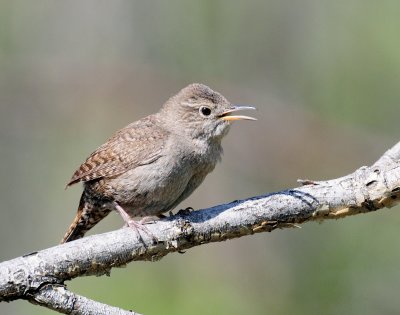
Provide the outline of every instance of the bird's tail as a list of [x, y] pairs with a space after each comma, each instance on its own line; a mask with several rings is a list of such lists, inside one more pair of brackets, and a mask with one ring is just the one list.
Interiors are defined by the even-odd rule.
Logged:
[[70, 226], [68, 230], [61, 241], [61, 243], [64, 243], [78, 239], [83, 237], [85, 233], [111, 212], [111, 210], [107, 209], [100, 209], [96, 207], [92, 202], [87, 201], [85, 194], [84, 192], [81, 197], [77, 213], [74, 220]]

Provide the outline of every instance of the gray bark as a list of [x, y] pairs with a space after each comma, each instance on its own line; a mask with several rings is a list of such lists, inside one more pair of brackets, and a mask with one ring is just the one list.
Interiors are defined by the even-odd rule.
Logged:
[[[0, 264], [0, 302], [18, 299], [24, 299], [66, 314], [134, 314], [134, 313], [99, 303], [77, 295], [67, 290], [63, 282], [84, 275], [96, 275], [109, 274], [111, 268], [125, 265], [131, 261], [142, 260], [158, 260], [169, 253], [184, 250], [206, 243], [217, 242], [262, 232], [270, 232], [278, 228], [296, 227], [300, 224], [309, 221], [339, 218], [361, 213], [365, 213], [391, 207], [398, 203], [400, 196], [400, 142], [382, 156], [374, 165], [361, 167], [353, 173], [337, 179], [325, 181], [299, 180], [301, 187], [250, 198], [196, 211], [184, 211], [146, 226], [148, 232], [140, 231], [140, 236], [132, 228], [125, 228], [111, 232], [87, 237], [76, 241], [60, 245], [16, 258]], [[151, 234], [157, 239], [156, 243]]]

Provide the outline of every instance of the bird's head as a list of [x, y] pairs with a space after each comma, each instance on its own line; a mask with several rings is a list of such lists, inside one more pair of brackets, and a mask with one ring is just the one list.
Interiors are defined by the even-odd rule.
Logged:
[[177, 132], [183, 132], [194, 138], [202, 138], [206, 140], [215, 139], [220, 139], [227, 133], [232, 122], [238, 120], [256, 120], [255, 118], [241, 115], [235, 115], [236, 112], [242, 110], [255, 109], [254, 107], [246, 106], [237, 106], [230, 103], [224, 96], [205, 85], [194, 83], [184, 88], [166, 102], [160, 113], [167, 119], [169, 125]]

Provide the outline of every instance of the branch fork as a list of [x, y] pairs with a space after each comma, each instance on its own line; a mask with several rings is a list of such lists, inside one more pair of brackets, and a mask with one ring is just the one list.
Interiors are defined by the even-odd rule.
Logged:
[[172, 252], [182, 252], [190, 248], [204, 244], [223, 241], [262, 232], [270, 232], [276, 229], [295, 228], [308, 221], [343, 218], [347, 216], [375, 211], [397, 205], [400, 200], [400, 141], [370, 167], [364, 166], [346, 176], [328, 181], [299, 180], [300, 187], [241, 200], [196, 211], [181, 211], [176, 214], [162, 219], [146, 226], [150, 233], [157, 238], [157, 242], [143, 232], [140, 238], [132, 228], [123, 228], [112, 232], [86, 237], [82, 239], [32, 253], [0, 263], [0, 302], [6, 302], [18, 299], [24, 299], [65, 314], [138, 314], [88, 299], [71, 292], [65, 287], [64, 282], [85, 275], [109, 275], [112, 268], [123, 266], [132, 261], [143, 260], [155, 261]]

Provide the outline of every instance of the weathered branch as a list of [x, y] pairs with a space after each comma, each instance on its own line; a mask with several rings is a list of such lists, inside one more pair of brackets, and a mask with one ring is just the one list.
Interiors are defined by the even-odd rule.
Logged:
[[[0, 301], [9, 301], [17, 299], [25, 299], [64, 313], [81, 314], [125, 314], [132, 313], [98, 303], [76, 295], [66, 290], [63, 282], [83, 275], [108, 274], [112, 267], [122, 266], [134, 260], [158, 260], [169, 253], [183, 250], [206, 243], [222, 241], [261, 232], [269, 232], [278, 228], [295, 227], [299, 224], [309, 221], [343, 217], [354, 214], [371, 212], [386, 207], [391, 207], [397, 203], [400, 197], [400, 142], [389, 150], [371, 167], [362, 167], [351, 174], [334, 180], [322, 181], [300, 180], [302, 187], [251, 198], [192, 212], [184, 211], [146, 226], [150, 233], [141, 232], [140, 236], [133, 229], [125, 228], [108, 233], [92, 236], [13, 259], [0, 264]], [[158, 239], [157, 243], [147, 234], [151, 233]]]
[[70, 314], [104, 314], [127, 315], [141, 315], [132, 311], [127, 311], [91, 300], [68, 291], [64, 286], [54, 285], [49, 284], [43, 286], [32, 295], [30, 301], [35, 304], [45, 306], [61, 313]]

